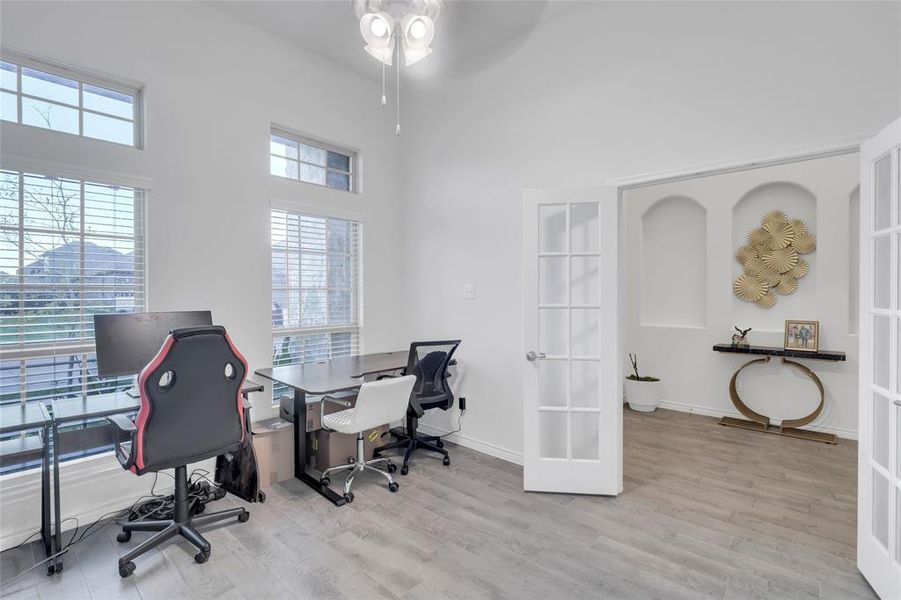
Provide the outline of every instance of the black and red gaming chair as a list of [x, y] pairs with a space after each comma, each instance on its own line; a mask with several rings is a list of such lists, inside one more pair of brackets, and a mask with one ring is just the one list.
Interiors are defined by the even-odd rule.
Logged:
[[118, 537], [119, 542], [128, 542], [133, 531], [159, 532], [119, 558], [119, 574], [126, 578], [135, 571], [134, 559], [176, 535], [181, 535], [199, 549], [194, 561], [202, 564], [209, 558], [211, 546], [194, 527], [234, 517], [244, 523], [250, 515], [243, 507], [193, 517], [189, 516], [187, 464], [230, 452], [241, 444], [245, 432], [241, 390], [247, 371], [246, 361], [233, 345], [224, 328], [219, 325], [172, 330], [154, 359], [142, 371], [137, 381], [142, 402], [134, 423], [122, 414], [107, 417], [129, 440], [117, 444], [116, 456], [123, 467], [139, 475], [171, 468], [175, 469], [174, 519], [170, 520], [148, 520], [125, 523]]

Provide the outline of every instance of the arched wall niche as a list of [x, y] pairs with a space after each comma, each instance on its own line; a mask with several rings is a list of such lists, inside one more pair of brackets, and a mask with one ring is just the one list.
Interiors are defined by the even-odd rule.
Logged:
[[[773, 181], [756, 186], [743, 195], [732, 208], [732, 252], [746, 243], [747, 235], [752, 229], [760, 227], [763, 216], [770, 210], [781, 210], [790, 217], [803, 220], [813, 234], [817, 234], [817, 197], [803, 185], [788, 181]], [[751, 303], [743, 301], [732, 295], [733, 318], [738, 326], [752, 328], [759, 331], [784, 331], [784, 319], [818, 319], [813, 312], [816, 302], [817, 252], [803, 256], [810, 266], [807, 276], [799, 281], [797, 292], [786, 296], [778, 295], [776, 307], [764, 310]], [[742, 273], [741, 265], [732, 259], [732, 280]]]
[[707, 286], [707, 212], [705, 207], [692, 198], [685, 196], [668, 196], [658, 200], [648, 207], [641, 217], [641, 286], [640, 320], [642, 325], [659, 325], [675, 327], [705, 327], [707, 312], [706, 298]]

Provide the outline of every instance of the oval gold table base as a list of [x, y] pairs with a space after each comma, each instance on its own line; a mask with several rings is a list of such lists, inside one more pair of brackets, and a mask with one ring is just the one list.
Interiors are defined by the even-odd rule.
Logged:
[[770, 417], [756, 412], [747, 406], [740, 397], [737, 390], [737, 377], [747, 367], [753, 364], [770, 362], [770, 356], [752, 360], [741, 366], [733, 375], [730, 381], [729, 388], [730, 397], [735, 407], [748, 420], [731, 417], [724, 417], [719, 421], [719, 425], [741, 428], [754, 431], [832, 444], [837, 444], [837, 437], [833, 434], [818, 432], [799, 428], [814, 421], [821, 414], [825, 400], [825, 392], [822, 383], [815, 373], [803, 364], [783, 358], [782, 363], [797, 369], [810, 378], [817, 387], [820, 395], [820, 400], [816, 408], [809, 414], [800, 418], [783, 420], [780, 425], [772, 425]]

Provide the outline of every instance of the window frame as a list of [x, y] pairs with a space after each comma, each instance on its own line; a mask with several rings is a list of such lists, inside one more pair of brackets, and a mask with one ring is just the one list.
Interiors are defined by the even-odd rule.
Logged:
[[[269, 138], [270, 144], [270, 163], [269, 176], [285, 179], [345, 193], [358, 193], [359, 185], [358, 177], [359, 151], [319, 140], [277, 125], [271, 124]], [[272, 136], [282, 137], [296, 143], [313, 147], [318, 149], [348, 157], [350, 170], [346, 171], [329, 167], [327, 159], [325, 165], [311, 163], [300, 158], [295, 159], [272, 152], [271, 147]], [[298, 164], [298, 178], [289, 177], [278, 175], [272, 173], [272, 157], [277, 157], [284, 160]], [[321, 184], [300, 179], [300, 165], [306, 165], [326, 170], [326, 183]], [[328, 186], [328, 175], [331, 171], [349, 176], [349, 189], [345, 190], [340, 188]]]
[[[39, 58], [0, 47], [0, 60], [16, 65], [17, 90], [2, 89], [6, 93], [15, 94], [17, 106], [17, 121], [0, 121], [77, 137], [127, 148], [144, 150], [144, 88], [141, 84], [121, 79], [117, 79], [82, 68], [68, 65], [57, 61]], [[124, 144], [110, 140], [84, 135], [84, 113], [97, 115], [125, 122], [130, 121], [120, 116], [84, 107], [84, 85], [100, 87], [133, 97], [133, 145]], [[79, 105], [32, 95], [24, 92], [22, 88], [22, 68], [28, 68], [76, 81], [78, 85]], [[78, 110], [78, 132], [74, 133], [35, 126], [22, 122], [23, 114], [23, 97], [72, 109]]]
[[[350, 253], [352, 264], [351, 268], [352, 278], [350, 289], [352, 309], [352, 323], [345, 323], [275, 328], [272, 324], [272, 316], [270, 312], [270, 323], [272, 347], [283, 338], [350, 332], [356, 335], [357, 342], [355, 351], [351, 350], [351, 356], [362, 354], [364, 346], [364, 302], [363, 295], [364, 235], [365, 223], [362, 215], [355, 213], [348, 213], [292, 203], [273, 201], [270, 206], [270, 249], [269, 256], [270, 306], [274, 298], [275, 288], [272, 283], [273, 265], [272, 236], [273, 213], [282, 212], [295, 215], [320, 219], [333, 219], [351, 222], [356, 226], [356, 243], [352, 244]], [[317, 358], [307, 361], [296, 361], [278, 364], [302, 364], [322, 359]], [[273, 401], [277, 403], [279, 390], [274, 388]], [[272, 360], [275, 367], [275, 358], [273, 350]]]
[[[147, 214], [149, 186], [143, 187], [133, 182], [126, 183], [110, 178], [81, 174], [61, 174], [59, 170], [30, 168], [22, 164], [10, 164], [0, 160], [0, 169], [16, 173], [18, 177], [19, 200], [20, 210], [24, 199], [25, 190], [24, 181], [27, 175], [78, 182], [79, 188], [80, 215], [84, 216], [85, 194], [85, 185], [92, 185], [129, 188], [134, 194], [135, 209], [133, 213], [135, 233], [133, 237], [108, 234], [101, 236], [108, 239], [133, 240], [135, 256], [139, 246], [141, 260], [140, 285], [133, 284], [135, 306], [141, 306], [139, 313], [148, 309], [148, 260], [147, 255], [148, 223]], [[45, 340], [30, 342], [21, 340], [22, 333], [20, 324], [19, 343], [3, 348], [3, 361], [19, 361], [70, 356], [78, 356], [82, 375], [81, 392], [83, 399], [87, 394], [90, 384], [87, 375], [90, 363], [88, 356], [96, 352], [94, 339], [85, 337], [73, 338], [69, 344], [62, 341]], [[26, 291], [45, 286], [52, 288], [52, 284], [30, 284], [24, 281], [21, 271], [24, 267], [22, 250], [20, 248], [17, 269], [19, 274], [17, 283], [3, 285], [18, 291], [20, 314]], [[85, 264], [82, 260], [79, 266], [79, 284], [66, 286], [81, 292], [111, 289], [115, 294], [116, 286], [86, 283], [84, 272]], [[85, 239], [92, 236], [86, 231], [83, 216], [77, 234], [83, 249]], [[27, 385], [20, 385], [19, 403], [47, 400], [29, 399]], [[18, 229], [20, 243], [27, 228], [21, 220]], [[84, 304], [80, 302], [79, 313], [84, 314]], [[80, 317], [80, 327], [84, 323]], [[25, 376], [23, 368], [21, 377]]]

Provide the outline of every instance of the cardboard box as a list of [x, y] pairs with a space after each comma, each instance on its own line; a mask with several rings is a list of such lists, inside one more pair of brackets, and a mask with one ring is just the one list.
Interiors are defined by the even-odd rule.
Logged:
[[290, 479], [294, 476], [294, 460], [293, 425], [280, 419], [276, 418], [257, 422], [252, 425], [254, 451], [256, 457], [260, 489]]
[[[316, 401], [307, 403], [306, 426], [306, 432], [316, 431], [321, 429], [321, 413], [320, 402]], [[280, 409], [279, 412], [281, 419], [293, 423], [294, 403], [293, 397], [289, 396], [281, 396], [279, 400]], [[330, 414], [344, 410], [353, 407], [356, 399], [356, 395], [350, 394], [340, 398], [350, 402], [351, 406], [345, 406], [332, 402], [324, 402], [324, 414]]]
[[[321, 471], [333, 466], [347, 464], [349, 458], [356, 458], [357, 451], [355, 435], [319, 429], [315, 434], [309, 436], [307, 443], [307, 450], [308, 464]], [[364, 432], [364, 453], [366, 461], [372, 459], [374, 449], [388, 443], [388, 424]]]

